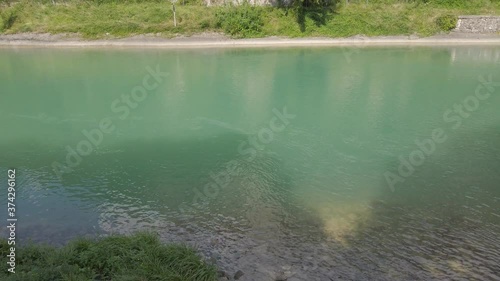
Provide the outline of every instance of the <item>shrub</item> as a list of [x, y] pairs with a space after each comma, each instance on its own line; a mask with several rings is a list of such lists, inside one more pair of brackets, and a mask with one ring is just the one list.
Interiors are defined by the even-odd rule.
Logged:
[[0, 31], [3, 31], [8, 29], [12, 27], [17, 18], [17, 14], [15, 10], [11, 9], [7, 9], [3, 11], [0, 11]]
[[458, 17], [453, 15], [445, 15], [437, 18], [436, 22], [440, 30], [446, 31], [450, 31], [455, 28], [458, 20]]
[[258, 35], [262, 30], [264, 23], [262, 15], [263, 9], [262, 7], [258, 7], [252, 6], [247, 3], [245, 3], [240, 6], [235, 6], [223, 7], [216, 11], [216, 19], [217, 21], [216, 26], [223, 29], [224, 32], [235, 37], [252, 37]]

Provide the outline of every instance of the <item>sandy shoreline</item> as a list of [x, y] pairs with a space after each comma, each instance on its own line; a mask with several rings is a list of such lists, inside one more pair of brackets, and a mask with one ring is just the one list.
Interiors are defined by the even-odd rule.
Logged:
[[500, 34], [477, 34], [453, 33], [422, 38], [415, 36], [388, 36], [372, 37], [356, 36], [348, 38], [281, 38], [275, 37], [248, 39], [231, 39], [220, 34], [202, 34], [189, 37], [165, 38], [153, 35], [141, 35], [127, 38], [115, 39], [83, 40], [74, 35], [60, 34], [53, 35], [49, 34], [21, 33], [23, 34], [0, 35], [0, 47], [120, 47], [145, 48], [149, 47], [156, 48], [206, 48], [229, 47], [286, 47], [341, 46], [398, 46], [419, 45], [423, 46], [450, 45], [500, 45]]

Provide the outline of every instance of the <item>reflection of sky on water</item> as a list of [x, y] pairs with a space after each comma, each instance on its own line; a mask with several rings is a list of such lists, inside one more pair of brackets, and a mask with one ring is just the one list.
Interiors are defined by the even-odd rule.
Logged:
[[496, 48], [488, 48], [466, 47], [462, 47], [460, 48], [451, 48], [451, 60], [454, 64], [456, 62], [475, 63], [479, 63], [483, 62], [490, 63], [500, 63], [500, 51]]

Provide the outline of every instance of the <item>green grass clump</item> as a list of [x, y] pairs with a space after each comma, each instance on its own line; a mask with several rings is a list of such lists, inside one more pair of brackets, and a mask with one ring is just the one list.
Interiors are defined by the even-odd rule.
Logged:
[[262, 14], [264, 8], [256, 6], [252, 6], [246, 2], [243, 5], [237, 6], [222, 7], [217, 10], [215, 15], [217, 22], [216, 27], [222, 28], [225, 33], [235, 37], [254, 37], [260, 35], [264, 23]]
[[445, 15], [438, 17], [436, 22], [440, 29], [444, 31], [450, 31], [455, 28], [458, 20], [458, 17], [453, 15]]
[[[17, 280], [28, 281], [110, 280], [131, 281], [145, 280], [150, 281], [158, 280], [179, 281], [208, 281], [217, 280], [217, 271], [215, 267], [206, 263], [197, 255], [195, 250], [183, 245], [162, 245], [156, 235], [148, 233], [141, 233], [131, 236], [112, 236], [98, 240], [81, 239], [74, 241], [63, 247], [59, 248], [41, 245], [29, 245], [18, 247], [16, 251], [16, 274], [6, 272], [7, 265], [0, 275], [0, 280], [11, 281]], [[6, 265], [6, 257], [10, 247], [4, 239], [0, 244], [0, 253], [4, 260], [3, 264]]]

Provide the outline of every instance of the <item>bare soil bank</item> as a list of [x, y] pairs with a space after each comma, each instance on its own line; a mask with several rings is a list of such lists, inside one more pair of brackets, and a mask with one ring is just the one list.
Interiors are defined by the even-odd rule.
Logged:
[[74, 34], [20, 33], [21, 34], [0, 35], [0, 47], [20, 47], [24, 46], [41, 47], [149, 47], [174, 48], [244, 47], [282, 47], [299, 46], [303, 47], [316, 46], [380, 46], [403, 45], [480, 45], [484, 44], [500, 46], [500, 34], [474, 34], [453, 32], [453, 33], [421, 38], [417, 36], [385, 36], [373, 37], [357, 36], [346, 38], [290, 38], [272, 37], [248, 39], [230, 39], [222, 34], [214, 33], [205, 33], [187, 37], [181, 36], [173, 38], [165, 38], [150, 34], [141, 35], [125, 38], [114, 38], [94, 40], [85, 40]]

